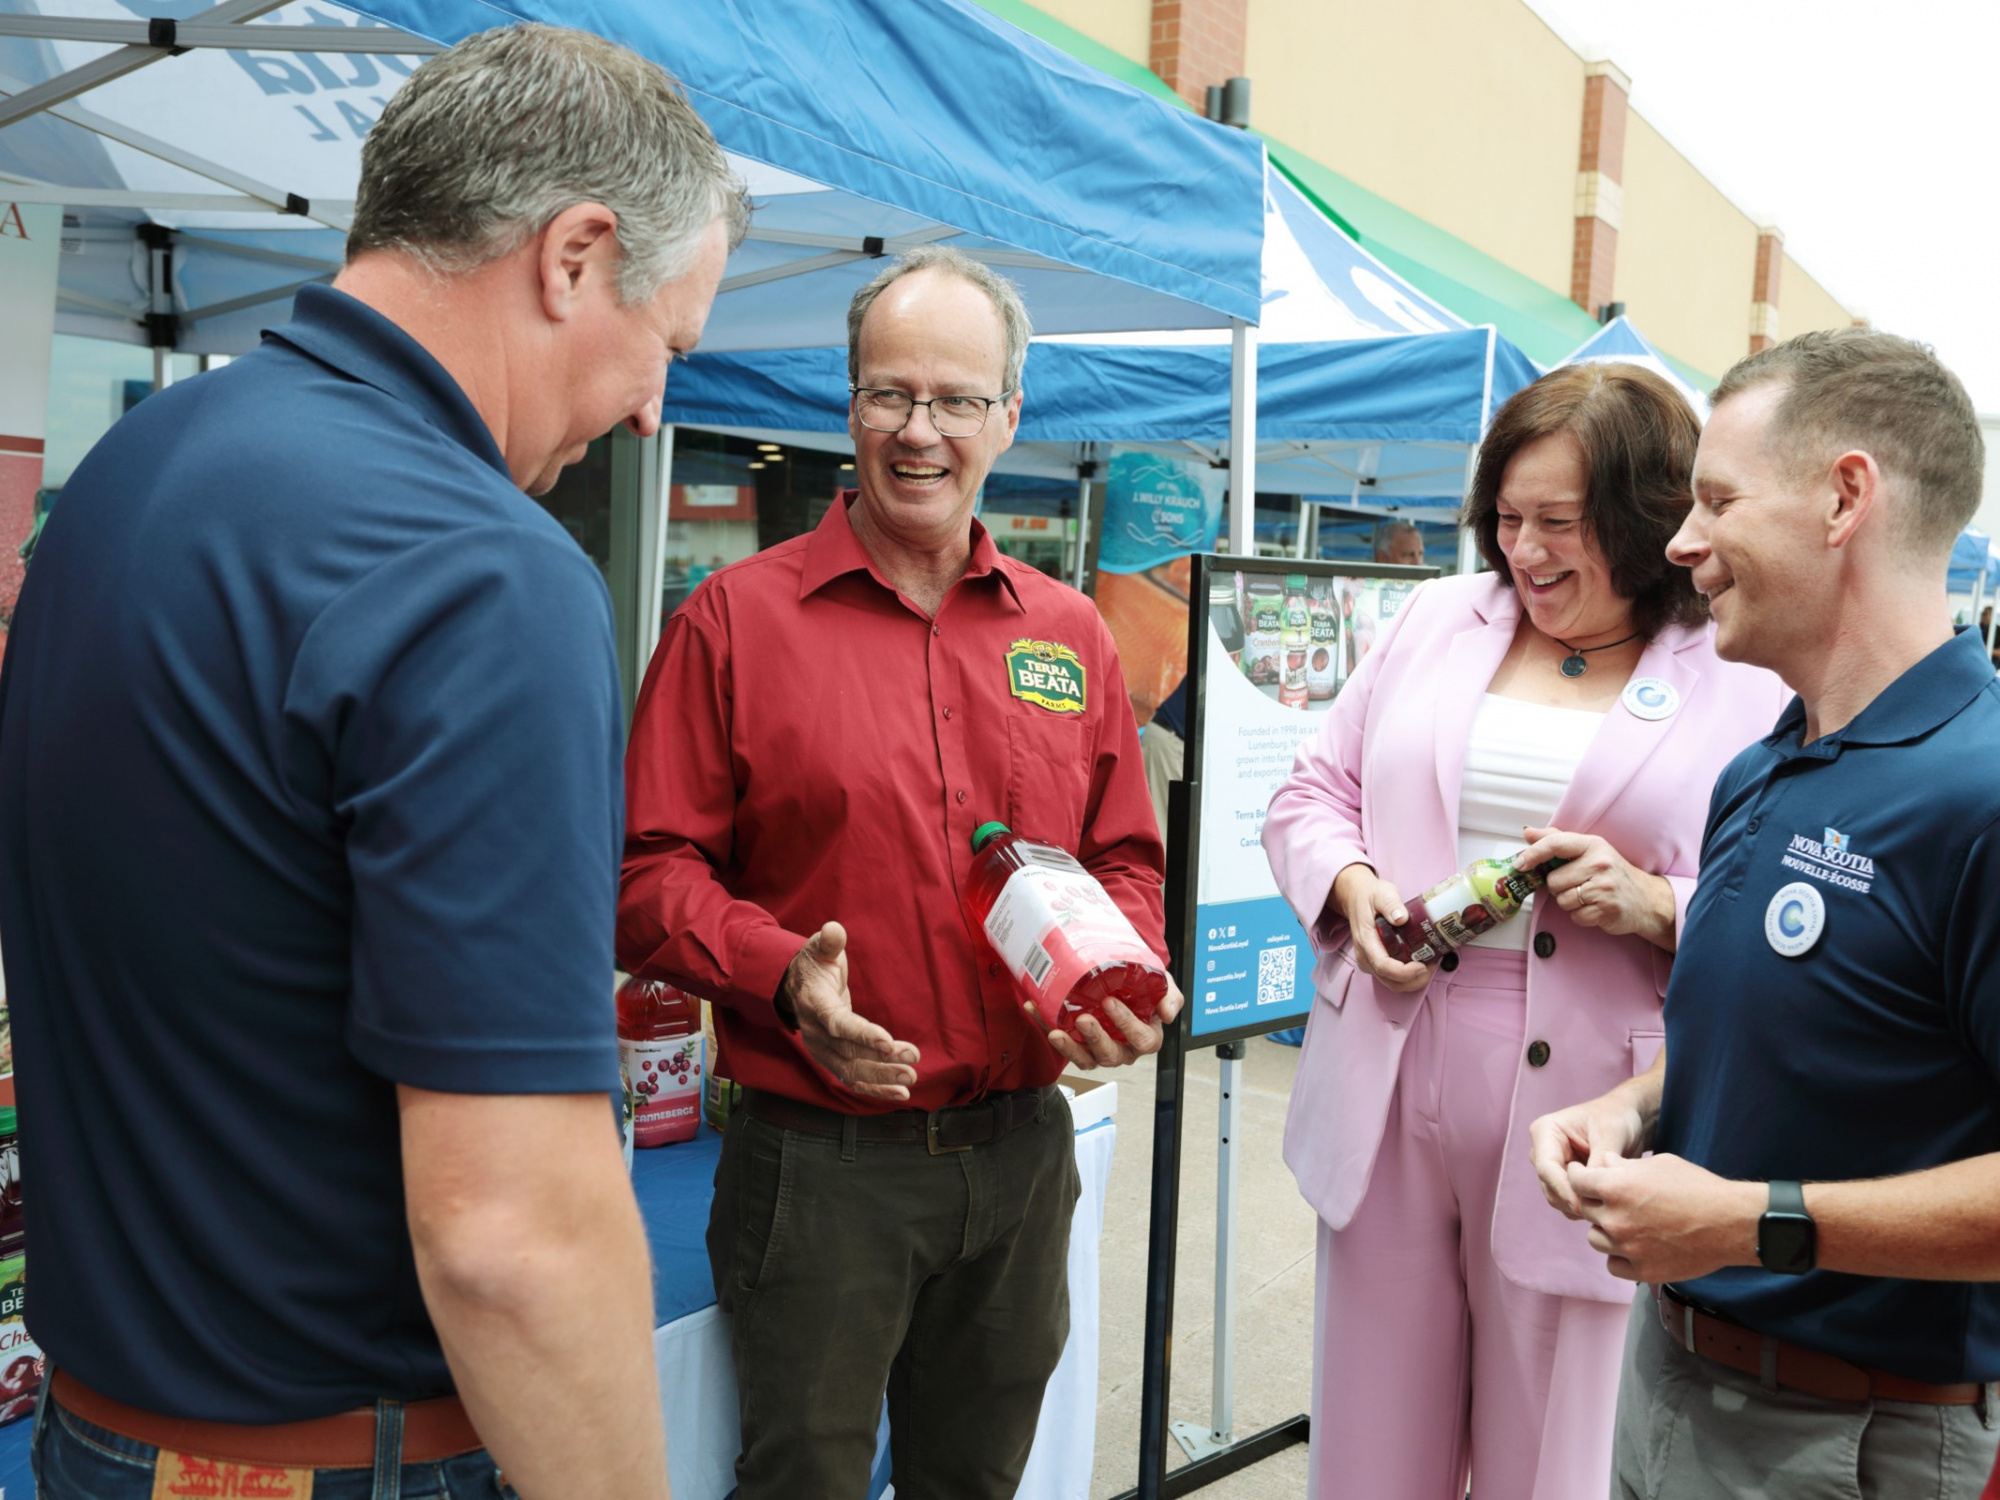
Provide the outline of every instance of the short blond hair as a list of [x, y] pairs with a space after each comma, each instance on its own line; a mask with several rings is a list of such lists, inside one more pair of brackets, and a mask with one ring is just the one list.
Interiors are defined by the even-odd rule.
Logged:
[[1765, 385], [1781, 385], [1784, 391], [1765, 435], [1765, 446], [1793, 479], [1817, 479], [1840, 452], [1867, 451], [1897, 488], [1896, 530], [1910, 551], [1927, 554], [1947, 551], [1978, 510], [1984, 485], [1985, 444], [1974, 407], [1963, 385], [1927, 345], [1872, 329], [1848, 328], [1805, 333], [1737, 362], [1713, 391], [1713, 404]]

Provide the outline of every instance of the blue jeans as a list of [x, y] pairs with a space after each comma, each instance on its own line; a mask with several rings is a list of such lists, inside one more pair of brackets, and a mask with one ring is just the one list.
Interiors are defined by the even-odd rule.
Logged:
[[[80, 1419], [51, 1400], [46, 1384], [37, 1408], [31, 1453], [38, 1500], [151, 1500], [157, 1449]], [[390, 1404], [378, 1438], [377, 1467], [315, 1470], [312, 1500], [519, 1500], [513, 1489], [502, 1481], [491, 1457], [482, 1449], [433, 1463], [396, 1465], [401, 1439], [400, 1408]]]

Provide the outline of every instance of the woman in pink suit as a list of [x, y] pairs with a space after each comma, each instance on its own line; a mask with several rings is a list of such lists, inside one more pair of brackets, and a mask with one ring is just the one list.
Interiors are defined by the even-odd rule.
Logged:
[[[1609, 1482], [1613, 1406], [1631, 1286], [1611, 1278], [1581, 1228], [1547, 1209], [1529, 1161], [1528, 1123], [1648, 1066], [1662, 1039], [1661, 998], [1696, 871], [1710, 787], [1727, 760], [1771, 727], [1787, 698], [1775, 676], [1715, 656], [1702, 600], [1663, 551], [1687, 507], [1698, 421], [1667, 382], [1635, 366], [1584, 365], [1556, 370], [1506, 403], [1485, 440], [1464, 516], [1493, 572], [1426, 583], [1394, 618], [1271, 803], [1262, 838], [1280, 887], [1314, 937], [1316, 993], [1285, 1135], [1285, 1158], [1319, 1217], [1311, 1491], [1316, 1500], [1462, 1500], [1470, 1471], [1475, 1500], [1602, 1500]], [[1564, 858], [1528, 911], [1434, 967], [1391, 960], [1372, 923], [1406, 919], [1400, 893], [1424, 890], [1472, 860], [1527, 847], [1531, 865]]]

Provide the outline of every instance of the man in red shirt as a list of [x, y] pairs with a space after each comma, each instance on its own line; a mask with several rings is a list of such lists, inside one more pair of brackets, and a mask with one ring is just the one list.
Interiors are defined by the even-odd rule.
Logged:
[[[971, 512], [982, 482], [1017, 430], [1028, 320], [1012, 286], [957, 252], [926, 246], [892, 266], [854, 298], [848, 329], [858, 492], [843, 494], [816, 530], [712, 575], [669, 623], [641, 694], [630, 739], [618, 953], [631, 972], [667, 979], [711, 998], [729, 1074], [746, 1088], [725, 1139], [708, 1239], [719, 1300], [732, 1315], [743, 1447], [737, 1471], [741, 1500], [863, 1496], [886, 1387], [897, 1489], [964, 1500], [1013, 1495], [1068, 1328], [1066, 1249], [1078, 1187], [1069, 1112], [1053, 1083], [1063, 1068], [1126, 1064], [1158, 1048], [1162, 1032], [1111, 1002], [1112, 1029], [1081, 1021], [1082, 1044], [1039, 1027], [961, 899], [977, 827], [990, 819], [1071, 850], [1162, 955], [1162, 854], [1115, 647], [1089, 600], [1000, 553]], [[1071, 699], [1022, 696], [1009, 657], [1032, 641], [1074, 650], [1082, 684]], [[1160, 1018], [1172, 1021], [1182, 997], [1171, 989]]]

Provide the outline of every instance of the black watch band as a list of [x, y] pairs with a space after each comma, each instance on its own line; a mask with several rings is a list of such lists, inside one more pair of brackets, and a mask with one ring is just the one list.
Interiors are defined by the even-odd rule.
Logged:
[[1769, 1205], [1759, 1221], [1757, 1243], [1758, 1261], [1767, 1271], [1787, 1275], [1801, 1275], [1814, 1269], [1816, 1262], [1816, 1224], [1806, 1209], [1802, 1184], [1795, 1181], [1772, 1181], [1769, 1185]]

